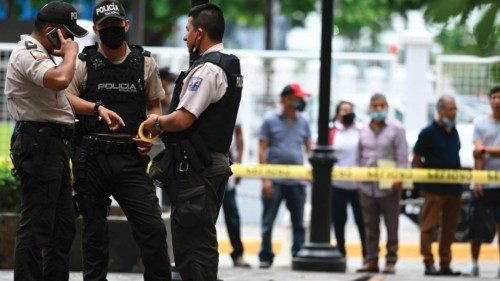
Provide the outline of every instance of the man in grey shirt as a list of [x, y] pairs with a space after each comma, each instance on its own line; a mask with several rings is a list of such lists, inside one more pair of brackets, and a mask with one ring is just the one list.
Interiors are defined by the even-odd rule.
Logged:
[[[304, 164], [303, 154], [305, 149], [309, 153], [311, 149], [311, 134], [308, 122], [298, 111], [302, 111], [305, 106], [304, 98], [310, 94], [304, 92], [298, 84], [292, 83], [284, 88], [281, 94], [282, 112], [274, 114], [265, 119], [261, 127], [259, 145], [259, 160], [261, 164], [291, 164], [300, 165]], [[292, 257], [296, 255], [304, 242], [303, 216], [305, 200], [305, 185], [298, 180], [273, 180], [266, 178], [262, 178], [262, 198], [263, 204], [262, 227], [262, 243], [259, 255], [260, 268], [268, 268], [273, 264], [274, 255], [272, 251], [271, 236], [273, 225], [282, 200], [286, 200], [286, 205], [290, 212], [293, 229]]]
[[[496, 171], [500, 170], [500, 86], [496, 86], [489, 91], [489, 100], [492, 111], [491, 115], [479, 117], [474, 121], [474, 131], [473, 135], [474, 147], [474, 169], [481, 170], [491, 170]], [[473, 196], [472, 207], [475, 208], [479, 202], [483, 203], [487, 212], [494, 216], [497, 224], [498, 234], [500, 237], [500, 185], [496, 184], [480, 185], [482, 184], [472, 184], [473, 192]], [[468, 270], [464, 275], [471, 276], [479, 276], [478, 260], [482, 241], [477, 237], [471, 237], [471, 248], [472, 262]], [[500, 267], [497, 275], [500, 277]], [[500, 250], [500, 239], [498, 239], [499, 243], [499, 252]]]
[[[379, 239], [380, 233], [380, 216], [383, 215], [385, 224], [387, 228], [387, 248], [386, 263], [383, 273], [391, 274], [395, 272], [395, 264], [397, 260], [398, 240], [398, 225], [400, 192], [403, 182], [395, 182], [387, 189], [382, 189], [378, 182], [360, 182], [360, 199], [365, 225], [366, 253], [365, 264], [357, 272], [378, 272]], [[357, 165], [361, 167], [375, 167], [390, 166], [402, 168], [406, 168], [408, 164], [408, 147], [404, 129], [399, 122], [387, 118], [388, 112], [388, 102], [383, 94], [375, 94], [371, 97], [369, 109], [371, 120], [367, 125], [363, 127], [360, 133], [357, 161]]]

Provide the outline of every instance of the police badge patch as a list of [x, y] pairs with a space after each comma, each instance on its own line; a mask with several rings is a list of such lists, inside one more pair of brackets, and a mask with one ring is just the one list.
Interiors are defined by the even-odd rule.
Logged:
[[193, 92], [197, 91], [202, 82], [203, 79], [200, 77], [192, 77], [188, 85], [188, 91], [193, 91]]
[[38, 61], [49, 59], [48, 55], [43, 52], [39, 50], [33, 50], [29, 52], [37, 62]]

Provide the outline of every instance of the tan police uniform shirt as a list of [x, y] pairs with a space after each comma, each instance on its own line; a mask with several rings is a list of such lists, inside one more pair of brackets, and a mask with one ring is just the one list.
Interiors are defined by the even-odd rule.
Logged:
[[43, 78], [47, 70], [56, 67], [47, 50], [36, 40], [30, 36], [26, 35], [21, 35], [21, 39], [13, 50], [10, 57], [6, 74], [5, 93], [7, 100], [7, 108], [12, 118], [17, 121], [32, 121], [57, 123], [65, 125], [73, 126], [75, 118], [73, 110], [69, 103], [64, 91], [55, 91], [45, 88], [43, 84]]
[[[145, 89], [145, 93], [148, 101], [162, 98], [165, 94], [163, 87], [162, 87], [157, 66], [155, 60], [151, 57], [144, 57], [144, 69]], [[85, 89], [87, 77], [87, 69], [86, 62], [79, 59], [77, 59], [76, 68], [74, 77], [72, 81], [66, 90], [69, 93], [79, 96], [81, 92]], [[132, 51], [127, 47], [126, 53], [124, 57], [119, 60], [115, 61], [111, 61], [112, 63], [119, 64], [123, 62], [130, 53]], [[100, 46], [99, 45], [98, 51], [105, 56]]]
[[[187, 75], [183, 81], [183, 85], [180, 97], [180, 101], [177, 110], [183, 108], [187, 110], [198, 118], [210, 104], [216, 103], [218, 101], [224, 96], [228, 86], [227, 78], [225, 73], [219, 66], [208, 62], [197, 66]], [[204, 54], [212, 52], [223, 51], [223, 44], [220, 43], [208, 49]]]

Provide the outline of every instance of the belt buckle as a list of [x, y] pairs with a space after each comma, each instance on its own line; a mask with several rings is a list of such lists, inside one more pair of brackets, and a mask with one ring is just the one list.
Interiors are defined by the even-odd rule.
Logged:
[[184, 172], [188, 171], [189, 167], [189, 163], [186, 161], [181, 161], [179, 165], [179, 169], [178, 167], [179, 172]]

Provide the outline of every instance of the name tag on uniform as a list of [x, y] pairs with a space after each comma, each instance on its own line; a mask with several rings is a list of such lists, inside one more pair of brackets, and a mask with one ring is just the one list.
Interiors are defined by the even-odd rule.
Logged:
[[201, 84], [203, 80], [201, 77], [192, 77], [189, 82], [188, 87], [188, 91], [197, 91]]
[[244, 80], [242, 75], [238, 75], [237, 77], [236, 75], [236, 87], [239, 88], [243, 88], [243, 80]]

